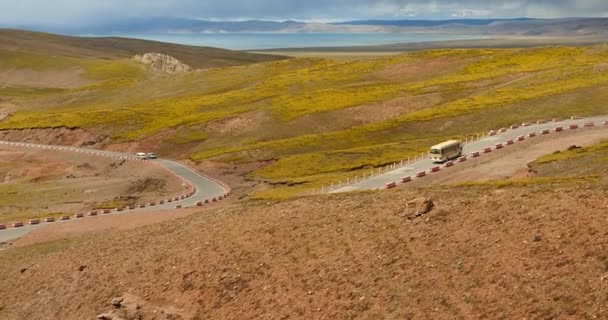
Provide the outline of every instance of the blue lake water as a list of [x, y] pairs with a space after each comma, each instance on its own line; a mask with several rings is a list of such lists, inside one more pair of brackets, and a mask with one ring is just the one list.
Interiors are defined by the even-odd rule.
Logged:
[[435, 34], [411, 34], [389, 33], [248, 33], [186, 34], [155, 33], [135, 34], [111, 34], [115, 36], [158, 41], [188, 45], [217, 47], [235, 50], [249, 50], [279, 48], [322, 47], [347, 46], [380, 45], [399, 43], [406, 43], [435, 41], [458, 40], [479, 39], [483, 36], [469, 35]]

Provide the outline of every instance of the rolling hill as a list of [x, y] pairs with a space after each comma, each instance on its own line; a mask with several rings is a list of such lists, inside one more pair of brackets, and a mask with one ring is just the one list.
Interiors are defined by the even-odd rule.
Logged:
[[[165, 156], [193, 161], [202, 169], [215, 174], [242, 188], [243, 192], [258, 198], [285, 198], [416, 155], [439, 141], [464, 137], [484, 131], [540, 118], [604, 114], [608, 89], [608, 48], [603, 45], [570, 47], [558, 46], [517, 49], [433, 49], [399, 55], [349, 60], [335, 60], [319, 58], [298, 58], [203, 70], [181, 74], [158, 74], [131, 60], [122, 58], [100, 58], [108, 49], [85, 48], [91, 58], [74, 58], [67, 56], [52, 56], [30, 44], [30, 49], [0, 50], [0, 75], [4, 81], [0, 94], [7, 105], [0, 112], [6, 114], [0, 125], [0, 133], [7, 139], [26, 139], [22, 129], [44, 131], [49, 143], [55, 143], [53, 129], [80, 128], [101, 142], [96, 147], [130, 151], [151, 150]], [[15, 84], [14, 70], [31, 72], [30, 76]], [[78, 39], [67, 38], [71, 41], [93, 41]], [[66, 83], [58, 83], [61, 74]]]
[[[436, 48], [391, 55], [356, 57], [347, 59], [279, 57], [115, 38], [91, 39], [6, 30], [0, 32], [0, 140], [31, 141], [125, 151], [155, 151], [162, 157], [178, 159], [229, 183], [235, 194], [226, 200], [192, 208], [141, 214], [114, 214], [49, 225], [9, 243], [0, 243], [0, 319], [12, 319], [474, 319], [608, 319], [608, 197], [608, 142], [592, 140], [585, 132], [598, 132], [594, 140], [607, 137], [606, 126], [563, 132], [515, 143], [508, 153], [495, 152], [438, 174], [464, 175], [464, 180], [422, 185], [415, 182], [388, 191], [341, 194], [308, 195], [309, 190], [373, 170], [426, 151], [430, 145], [449, 139], [464, 139], [488, 130], [544, 118], [608, 114], [608, 45], [559, 45], [524, 48]], [[139, 179], [148, 174], [126, 166], [116, 171], [105, 169], [119, 162], [105, 158], [96, 164], [85, 157], [61, 158], [51, 150], [45, 150], [18, 164], [21, 155], [4, 152], [0, 172], [21, 172], [18, 189], [11, 190], [10, 179], [0, 180], [0, 205], [22, 205], [21, 196], [49, 207], [42, 194], [59, 199], [70, 195], [62, 190], [51, 193], [43, 187], [65, 183], [70, 193], [87, 193], [72, 180], [75, 174], [106, 181], [103, 171], [124, 179], [128, 173]], [[153, 51], [171, 55], [200, 70], [172, 74], [159, 72], [130, 58], [137, 53]], [[508, 176], [485, 174], [500, 167], [509, 156], [523, 163]], [[545, 154], [530, 161], [518, 151], [535, 149]], [[553, 140], [581, 133], [558, 150]]]
[[0, 29], [0, 50], [30, 53], [43, 53], [50, 56], [63, 56], [77, 58], [118, 59], [130, 58], [137, 54], [152, 52], [160, 52], [174, 57], [194, 68], [210, 68], [232, 66], [284, 59], [276, 55], [266, 55], [241, 52], [209, 47], [200, 47], [188, 46], [142, 40], [119, 38], [112, 37], [101, 38], [74, 37], [18, 30]]

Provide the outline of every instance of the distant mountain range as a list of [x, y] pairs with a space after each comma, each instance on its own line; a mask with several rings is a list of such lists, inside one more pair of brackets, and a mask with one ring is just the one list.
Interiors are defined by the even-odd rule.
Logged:
[[498, 22], [507, 22], [528, 21], [535, 20], [530, 18], [517, 18], [513, 19], [464, 19], [442, 20], [358, 20], [334, 23], [334, 25], [359, 25], [376, 26], [411, 27], [433, 27], [445, 25], [456, 25], [454, 24], [472, 26], [486, 26]]
[[146, 18], [109, 21], [76, 28], [66, 27], [36, 26], [18, 26], [23, 29], [71, 34], [88, 34], [99, 35], [141, 33], [254, 33], [322, 32], [334, 33], [345, 32], [390, 32], [394, 33], [421, 32], [453, 33], [460, 34], [518, 35], [532, 36], [603, 35], [608, 33], [608, 18], [584, 18], [538, 19], [525, 18], [509, 19], [466, 19], [444, 20], [364, 20], [329, 23], [289, 21], [278, 22], [274, 21], [253, 20], [243, 21], [213, 21], [165, 17]]

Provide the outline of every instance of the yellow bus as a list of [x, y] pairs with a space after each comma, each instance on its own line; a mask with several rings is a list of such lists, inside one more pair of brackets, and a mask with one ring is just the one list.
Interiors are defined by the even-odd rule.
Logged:
[[456, 140], [451, 140], [436, 145], [430, 148], [429, 154], [429, 158], [436, 163], [443, 162], [462, 156], [463, 146], [461, 142]]

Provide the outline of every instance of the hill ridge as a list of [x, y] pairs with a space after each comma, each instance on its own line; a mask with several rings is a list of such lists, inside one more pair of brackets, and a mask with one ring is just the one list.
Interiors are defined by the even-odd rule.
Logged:
[[210, 47], [200, 47], [166, 43], [154, 41], [114, 37], [79, 37], [13, 29], [0, 29], [0, 50], [39, 53], [43, 53], [47, 55], [76, 57], [80, 58], [129, 59], [135, 55], [150, 52], [158, 52], [171, 56], [196, 69], [233, 66], [261, 62], [281, 60], [287, 58], [275, 55], [258, 54]]

